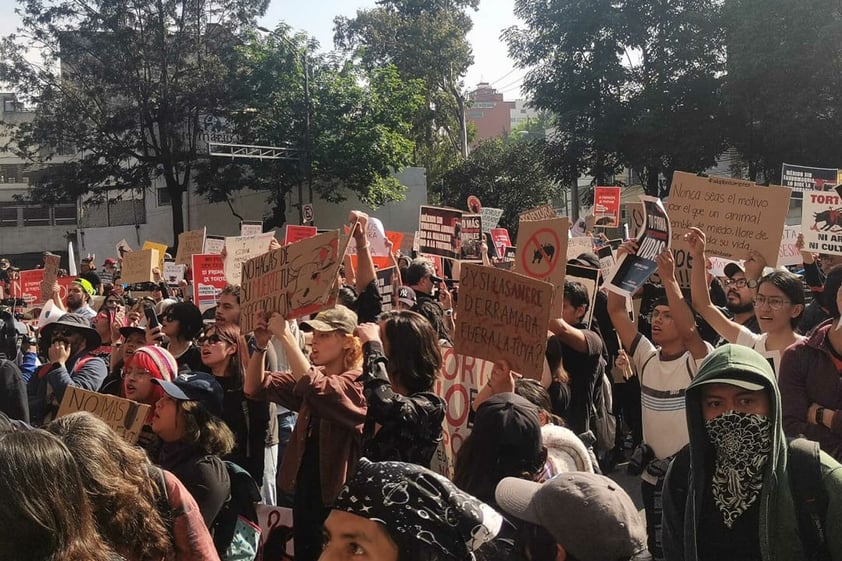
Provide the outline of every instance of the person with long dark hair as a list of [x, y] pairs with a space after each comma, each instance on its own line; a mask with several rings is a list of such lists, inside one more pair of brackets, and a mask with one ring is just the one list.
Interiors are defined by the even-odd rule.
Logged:
[[0, 434], [0, 539], [0, 558], [18, 561], [114, 561], [119, 558], [110, 550], [97, 530], [92, 512], [76, 462], [68, 449], [58, 438], [43, 430], [25, 430]]
[[364, 365], [362, 380], [368, 408], [363, 433], [363, 455], [373, 461], [403, 461], [428, 467], [442, 437], [442, 424], [445, 414], [445, 402], [433, 392], [433, 386], [443, 363], [436, 334], [429, 322], [420, 314], [409, 311], [395, 311], [381, 315], [379, 324], [367, 323], [360, 325], [355, 332], [363, 345]]

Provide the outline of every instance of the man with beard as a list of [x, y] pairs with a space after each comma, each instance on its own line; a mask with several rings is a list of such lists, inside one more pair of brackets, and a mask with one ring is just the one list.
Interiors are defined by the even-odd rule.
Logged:
[[724, 272], [727, 278], [724, 283], [727, 300], [726, 308], [733, 317], [733, 321], [741, 324], [756, 334], [762, 333], [755, 314], [753, 301], [763, 265], [758, 268], [750, 265], [756, 263], [765, 263], [759, 255], [753, 255], [746, 262], [745, 268], [736, 263], [730, 263], [724, 267]]
[[[652, 341], [640, 334], [628, 314], [624, 297], [612, 291], [608, 292], [608, 311], [617, 333], [638, 374], [641, 386], [641, 399], [643, 443], [635, 452], [642, 457], [634, 462], [641, 477], [641, 488], [647, 521], [648, 549], [655, 560], [663, 559], [660, 540], [661, 520], [661, 492], [666, 471], [671, 458], [689, 442], [684, 407], [684, 393], [696, 372], [698, 364], [712, 348], [701, 339], [696, 327], [692, 311], [685, 301], [675, 276], [674, 261], [671, 250], [667, 249], [656, 257], [658, 271], [667, 297], [656, 302], [651, 315]], [[637, 241], [629, 240], [619, 248], [618, 255], [637, 252]]]
[[666, 560], [758, 561], [776, 559], [797, 561], [811, 559], [842, 559], [842, 533], [834, 531], [842, 526], [842, 466], [802, 438], [788, 444], [783, 432], [780, 397], [774, 373], [766, 359], [748, 347], [728, 344], [716, 349], [702, 362], [697, 375], [686, 391], [686, 412], [690, 442], [676, 457], [669, 470], [664, 487], [663, 545]]
[[56, 321], [45, 326], [41, 332], [41, 339], [49, 343], [47, 354], [50, 362], [41, 367], [28, 382], [27, 387], [30, 415], [33, 424], [37, 426], [48, 423], [54, 416], [68, 386], [72, 386], [91, 391], [97, 391], [107, 376], [107, 366], [104, 360], [89, 354], [101, 345], [101, 338], [86, 318], [76, 314], [65, 314]]
[[67, 293], [66, 302], [62, 302], [59, 296], [60, 289], [58, 283], [55, 284], [53, 290], [53, 301], [60, 310], [83, 317], [90, 324], [96, 316], [96, 312], [90, 305], [91, 300], [95, 294], [95, 290], [92, 284], [87, 280], [81, 277], [76, 279], [68, 286]]

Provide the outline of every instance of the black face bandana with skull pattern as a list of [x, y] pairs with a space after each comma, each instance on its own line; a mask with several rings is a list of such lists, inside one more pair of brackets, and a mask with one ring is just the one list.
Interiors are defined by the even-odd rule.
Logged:
[[715, 504], [721, 513], [726, 526], [731, 528], [737, 518], [747, 510], [758, 498], [762, 490], [764, 469], [769, 460], [772, 448], [771, 421], [767, 416], [731, 411], [707, 421], [705, 427], [716, 454], [712, 480], [712, 489]]
[[364, 458], [358, 463], [357, 470], [341, 491], [333, 507], [383, 524], [402, 550], [425, 542], [445, 559], [470, 559], [472, 552], [496, 537], [503, 525], [503, 517], [491, 507], [460, 490], [447, 479], [431, 471], [412, 464], [396, 462], [371, 462]]

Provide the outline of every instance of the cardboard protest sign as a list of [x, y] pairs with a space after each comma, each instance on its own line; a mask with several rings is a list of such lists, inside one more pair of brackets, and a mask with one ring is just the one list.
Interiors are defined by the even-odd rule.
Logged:
[[742, 266], [742, 262], [737, 262], [722, 258], [716, 257], [709, 257], [709, 259], [711, 266], [707, 269], [710, 274], [716, 277], [726, 277], [724, 270], [727, 265], [732, 263], [736, 263]]
[[261, 560], [266, 561], [290, 561], [294, 560], [293, 517], [291, 508], [260, 504], [256, 504], [255, 508], [261, 532]]
[[52, 298], [52, 289], [58, 277], [58, 270], [60, 266], [60, 256], [56, 255], [47, 255], [44, 259], [44, 275], [43, 280], [40, 286], [40, 301], [44, 302]]
[[420, 209], [419, 222], [419, 252], [454, 259], [459, 257], [462, 212], [458, 210], [421, 205]]
[[153, 268], [158, 267], [160, 260], [157, 249], [144, 249], [144, 250], [126, 253], [123, 258], [121, 272], [121, 283], [132, 284], [154, 282]]
[[793, 198], [801, 198], [806, 192], [815, 191], [832, 191], [838, 184], [838, 172], [837, 168], [823, 168], [795, 165], [783, 163], [782, 168], [781, 182], [782, 186], [792, 189]]
[[568, 236], [570, 223], [568, 218], [562, 217], [545, 220], [521, 222], [519, 226], [514, 271], [530, 277], [548, 282], [557, 287], [563, 285], [566, 265]]
[[542, 206], [519, 213], [519, 222], [529, 221], [544, 220], [552, 219], [558, 217], [552, 205], [547, 204]]
[[471, 431], [468, 419], [472, 404], [481, 388], [487, 384], [493, 368], [493, 362], [466, 355], [458, 354], [452, 346], [440, 347], [442, 358], [441, 374], [436, 380], [433, 391], [446, 402], [446, 415], [443, 425], [443, 440], [439, 449], [431, 464], [432, 470], [446, 477], [452, 477], [453, 461], [462, 444]]
[[802, 229], [805, 250], [817, 253], [842, 254], [842, 198], [836, 192], [828, 193], [809, 191], [804, 193], [802, 208]]
[[206, 236], [204, 247], [203, 254], [221, 254], [222, 251], [225, 245], [225, 238], [221, 236], [212, 236], [208, 235], [210, 236]]
[[799, 266], [804, 262], [800, 251], [796, 245], [799, 233], [801, 233], [801, 225], [785, 226], [780, 246], [777, 265], [778, 267], [793, 266]]
[[493, 228], [497, 228], [500, 220], [504, 211], [498, 208], [483, 207], [481, 212], [483, 233], [488, 233]]
[[317, 235], [317, 228], [313, 226], [302, 226], [287, 224], [285, 227], [285, 236], [284, 245], [288, 245], [304, 239], [310, 238]]
[[619, 260], [610, 277], [606, 277], [606, 285], [609, 290], [628, 296], [632, 295], [657, 269], [656, 258], [661, 252], [670, 247], [671, 234], [669, 218], [660, 200], [654, 197], [640, 196], [646, 211], [645, 225], [644, 229], [637, 239], [638, 247], [636, 254], [624, 254]]
[[462, 268], [456, 318], [456, 328], [454, 345], [458, 353], [494, 361], [504, 359], [508, 361], [514, 371], [528, 378], [541, 379], [547, 342], [547, 327], [550, 319], [555, 289], [551, 284], [514, 273], [476, 264], [465, 264]]
[[376, 271], [376, 277], [377, 285], [381, 298], [382, 309], [384, 312], [391, 311], [394, 306], [395, 288], [398, 277], [396, 267], [390, 267]]
[[203, 228], [180, 233], [178, 237], [178, 247], [175, 259], [176, 264], [190, 265], [191, 260], [191, 256], [195, 254], [200, 254], [204, 251], [206, 228]]
[[505, 256], [506, 248], [513, 246], [507, 229], [503, 228], [492, 228], [490, 232], [498, 256], [503, 257]]
[[790, 188], [775, 186], [759, 187], [750, 182], [728, 178], [714, 177], [702, 177], [689, 173], [675, 172], [669, 198], [665, 206], [671, 222], [672, 246], [674, 250], [677, 277], [679, 284], [685, 287], [689, 287], [689, 270], [692, 266], [692, 260], [684, 236], [690, 226], [699, 227], [707, 237], [706, 253], [733, 260], [745, 258], [751, 250], [759, 252], [771, 267], [777, 262], [780, 244], [786, 217], [789, 209]]
[[336, 285], [337, 274], [347, 247], [347, 242], [340, 253], [340, 237], [337, 229], [253, 257], [242, 264], [241, 281], [241, 330], [248, 333], [254, 329], [255, 313], [260, 312], [278, 312], [288, 320], [319, 311], [327, 305]]
[[269, 250], [269, 246], [274, 236], [272, 232], [253, 236], [227, 237], [225, 239], [226, 256], [224, 260], [225, 264], [225, 276], [229, 283], [234, 284], [241, 284], [242, 266], [245, 262], [254, 257], [265, 253]]
[[596, 294], [599, 289], [598, 283], [600, 275], [600, 269], [572, 264], [567, 264], [565, 282], [577, 282], [583, 285], [587, 289], [589, 297], [589, 306], [582, 321], [590, 327], [592, 320], [595, 306]]
[[136, 443], [151, 407], [151, 406], [115, 396], [89, 391], [72, 386], [67, 386], [56, 417], [60, 418], [74, 412], [87, 411], [98, 417], [128, 442], [132, 444]]
[[483, 239], [482, 217], [478, 214], [463, 214], [461, 225], [461, 246], [460, 259], [466, 261], [482, 261], [482, 252], [481, 247]]
[[[15, 297], [24, 301], [26, 307], [31, 307], [38, 303], [44, 302], [41, 298], [41, 284], [45, 277], [45, 273], [44, 269], [37, 269], [33, 270], [20, 271], [19, 283], [20, 293], [15, 295]], [[50, 297], [53, 295], [50, 289]]]
[[613, 274], [615, 267], [616, 269], [617, 262], [613, 248], [609, 245], [603, 245], [595, 250], [599, 260], [601, 273], [604, 278], [610, 278]]
[[158, 262], [154, 265], [158, 267], [159, 271], [163, 272], [163, 265], [168, 248], [166, 244], [155, 242], [149, 241], [145, 241], [141, 249], [143, 250], [154, 249], [158, 251]]
[[594, 188], [594, 207], [593, 211], [595, 227], [610, 228], [617, 228], [620, 224], [620, 203], [621, 191], [620, 187], [608, 187], [598, 186]]
[[263, 233], [263, 225], [262, 221], [241, 221], [240, 226], [240, 236], [242, 237], [259, 235]]
[[217, 254], [193, 254], [192, 259], [193, 285], [193, 302], [203, 312], [215, 306], [218, 294], [227, 284], [224, 272], [224, 264], [221, 256]]
[[590, 236], [572, 236], [568, 238], [567, 255], [568, 260], [576, 258], [583, 253], [594, 253], [593, 240]]
[[[387, 234], [382, 223], [378, 218], [370, 216], [366, 228], [366, 238], [369, 244], [369, 252], [372, 257], [388, 257], [390, 252], [386, 243], [387, 238]], [[356, 242], [352, 237], [348, 252], [349, 255], [356, 255]], [[349, 228], [345, 225], [345, 234], [349, 235]]]

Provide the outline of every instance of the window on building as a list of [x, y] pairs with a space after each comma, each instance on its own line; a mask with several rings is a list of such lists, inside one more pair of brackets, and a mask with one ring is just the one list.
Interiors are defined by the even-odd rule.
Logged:
[[23, 222], [24, 226], [47, 226], [51, 224], [51, 216], [50, 207], [40, 205], [24, 206], [23, 209]]
[[157, 207], [165, 207], [172, 206], [172, 202], [171, 197], [166, 187], [157, 188]]
[[2, 202], [0, 205], [0, 227], [17, 227], [18, 205], [10, 202]]
[[53, 207], [54, 219], [54, 225], [75, 225], [77, 222], [77, 209], [75, 204], [67, 204], [65, 205], [57, 205]]

